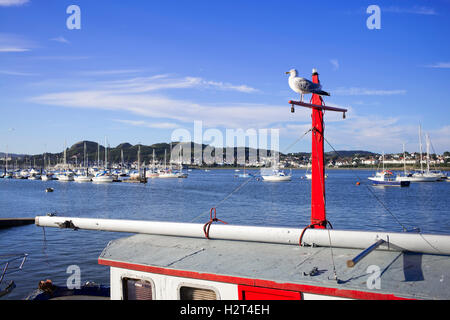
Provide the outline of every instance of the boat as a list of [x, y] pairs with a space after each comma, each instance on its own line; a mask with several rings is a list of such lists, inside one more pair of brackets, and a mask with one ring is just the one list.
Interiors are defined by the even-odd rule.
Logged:
[[187, 174], [183, 174], [181, 171], [181, 173], [172, 169], [171, 164], [168, 168], [166, 165], [166, 151], [165, 149], [164, 162], [164, 168], [160, 170], [159, 170], [157, 178], [165, 179], [182, 178], [187, 178]]
[[6, 146], [5, 163], [5, 171], [3, 175], [3, 178], [6, 179], [12, 179], [13, 177], [13, 173], [9, 172], [8, 169], [8, 161], [9, 157], [8, 152], [8, 146]]
[[74, 181], [79, 183], [90, 182], [92, 181], [92, 177], [88, 175], [76, 175], [78, 176], [74, 176]]
[[74, 173], [70, 171], [64, 171], [56, 175], [58, 181], [67, 182], [74, 181]]
[[377, 172], [375, 176], [367, 178], [372, 181], [373, 185], [382, 186], [392, 186], [407, 187], [410, 185], [410, 181], [400, 180], [398, 180], [392, 172], [392, 171], [388, 170], [384, 170], [380, 172]]
[[[246, 172], [246, 164], [244, 163], [243, 173], [240, 173], [236, 175], [236, 177], [241, 178], [249, 178], [253, 177], [253, 174], [249, 173]], [[239, 172], [241, 170], [237, 169], [236, 168], [235, 172]]]
[[[312, 178], [312, 173], [309, 173], [309, 169], [311, 165], [311, 161], [312, 157], [311, 157], [310, 161], [307, 166], [306, 172], [304, 178], [308, 179], [306, 180], [311, 180]], [[325, 179], [328, 178], [328, 174], [325, 174]]]
[[410, 185], [410, 181], [407, 181], [399, 179], [394, 175], [392, 171], [388, 170], [385, 170], [384, 163], [384, 153], [383, 151], [382, 158], [382, 162], [383, 168], [381, 172], [376, 172], [375, 176], [369, 177], [367, 178], [372, 181], [373, 185], [382, 186], [392, 186], [407, 187]]
[[29, 174], [28, 179], [31, 180], [41, 180], [41, 175], [39, 171], [33, 168], [29, 171]]
[[[341, 230], [331, 228], [326, 216], [325, 178], [314, 175], [311, 185], [311, 219], [303, 227], [273, 227], [225, 224], [217, 216], [216, 207], [211, 207], [209, 219], [206, 223], [189, 223], [52, 216], [36, 216], [36, 226], [62, 229], [136, 233], [110, 241], [96, 259], [100, 265], [109, 267], [110, 285], [110, 299], [115, 300], [319, 300], [327, 299], [340, 300], [358, 299], [391, 300], [423, 299], [450, 300], [450, 289], [446, 282], [450, 277], [450, 235], [409, 232], [393, 232], [382, 230]], [[312, 103], [289, 101], [292, 106], [297, 105], [312, 109], [313, 128], [316, 134], [311, 136], [313, 144], [324, 139], [323, 110], [346, 113], [346, 109], [326, 106], [318, 95], [313, 94]], [[319, 159], [323, 159], [323, 145], [313, 151]], [[313, 82], [318, 84], [318, 73], [313, 70]], [[323, 170], [325, 163], [318, 163], [318, 170]], [[354, 223], [362, 223], [357, 218]]]
[[89, 172], [88, 167], [87, 155], [86, 148], [87, 150], [86, 143], [85, 141], [84, 144], [84, 157], [83, 164], [85, 168], [83, 173], [82, 169], [78, 171], [76, 176], [74, 177], [74, 181], [80, 183], [92, 182], [92, 176], [87, 172]]
[[110, 183], [114, 182], [114, 177], [107, 172], [107, 171], [96, 173], [98, 174], [93, 177], [92, 178], [92, 182], [95, 183]]
[[[312, 173], [306, 173], [305, 176], [306, 179], [311, 180], [312, 178]], [[328, 177], [328, 174], [325, 174], [325, 179], [329, 178]]]
[[105, 136], [105, 157], [104, 170], [102, 171], [97, 172], [97, 174], [93, 177], [92, 178], [92, 182], [98, 184], [102, 184], [106, 183], [106, 184], [114, 182], [115, 178], [113, 175], [111, 175], [107, 168], [108, 168], [107, 153], [107, 140]]
[[155, 159], [155, 151], [153, 148], [152, 157], [152, 168], [146, 172], [145, 178], [157, 178], [159, 177], [159, 173], [157, 169], [156, 170]]
[[414, 171], [406, 174], [406, 168], [404, 176], [399, 177], [399, 181], [422, 182], [436, 182], [442, 180], [442, 175], [439, 173], [434, 173], [430, 171], [429, 150], [429, 138], [426, 134], [427, 154], [426, 161], [427, 165], [427, 169], [425, 171], [423, 167], [422, 143], [421, 125], [419, 126], [419, 135], [420, 163], [420, 167], [421, 165], [420, 171]]
[[52, 172], [46, 171], [48, 172], [43, 173], [41, 176], [41, 180], [43, 181], [58, 180], [54, 173]]
[[276, 169], [272, 169], [272, 170], [270, 173], [266, 171], [265, 172], [261, 174], [263, 181], [274, 182], [280, 182], [291, 181], [292, 178], [290, 174], [289, 175], [284, 172], [283, 170]]
[[290, 174], [286, 174], [284, 171], [279, 169], [279, 166], [277, 161], [276, 160], [275, 155], [273, 155], [272, 163], [272, 167], [268, 169], [261, 169], [261, 177], [263, 181], [272, 182], [280, 182], [291, 181], [292, 177], [291, 176], [292, 172], [290, 170]]

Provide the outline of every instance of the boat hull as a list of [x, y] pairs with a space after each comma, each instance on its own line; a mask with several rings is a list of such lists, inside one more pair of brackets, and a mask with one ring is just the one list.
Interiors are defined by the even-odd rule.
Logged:
[[114, 178], [110, 176], [99, 176], [101, 177], [96, 177], [92, 178], [92, 182], [98, 184], [103, 184], [112, 183], [114, 180]]
[[88, 176], [76, 176], [78, 177], [74, 177], [74, 181], [80, 183], [84, 183], [93, 181], [92, 180], [92, 178]]
[[262, 176], [263, 181], [272, 182], [278, 182], [291, 181], [291, 176]]
[[391, 181], [383, 181], [371, 178], [367, 178], [374, 184], [372, 185], [381, 186], [394, 186], [403, 187], [407, 187], [410, 185], [410, 181], [397, 180]]

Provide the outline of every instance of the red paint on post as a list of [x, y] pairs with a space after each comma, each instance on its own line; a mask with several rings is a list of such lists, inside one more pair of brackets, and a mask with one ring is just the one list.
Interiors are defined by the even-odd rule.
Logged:
[[[323, 113], [322, 109], [316, 108], [312, 108], [312, 168], [311, 199], [311, 224], [313, 227], [322, 229], [326, 227], [325, 194], [324, 147], [324, 138]], [[311, 104], [322, 106], [323, 102], [322, 98], [319, 95], [313, 94], [311, 100]], [[319, 83], [318, 73], [316, 71], [312, 76], [312, 82]]]

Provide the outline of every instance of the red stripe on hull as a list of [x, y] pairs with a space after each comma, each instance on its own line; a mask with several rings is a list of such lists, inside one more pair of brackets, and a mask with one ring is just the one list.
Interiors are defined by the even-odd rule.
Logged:
[[334, 288], [288, 283], [280, 283], [268, 280], [254, 279], [231, 276], [213, 274], [190, 271], [171, 269], [164, 268], [109, 260], [99, 258], [98, 263], [102, 265], [151, 273], [188, 278], [211, 281], [228, 283], [233, 284], [276, 289], [294, 291], [306, 293], [346, 298], [352, 299], [371, 300], [412, 300], [405, 298], [399, 297], [392, 294], [387, 294]]

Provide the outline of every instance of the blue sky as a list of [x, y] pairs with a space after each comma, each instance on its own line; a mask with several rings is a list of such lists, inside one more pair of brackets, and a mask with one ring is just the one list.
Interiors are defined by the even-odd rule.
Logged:
[[[299, 98], [288, 86], [285, 71], [295, 67], [303, 77], [310, 78], [312, 68], [318, 68], [323, 88], [332, 94], [325, 99], [326, 104], [349, 108], [346, 120], [337, 114], [326, 113], [326, 138], [338, 149], [360, 149], [381, 152], [400, 152], [404, 142], [408, 151], [418, 150], [418, 125], [430, 135], [434, 149], [439, 153], [450, 149], [450, 81], [450, 43], [448, 39], [450, 28], [450, 1], [250, 1], [105, 1], [0, 0], [0, 149], [18, 153], [56, 152], [62, 150], [65, 142], [69, 145], [82, 140], [103, 141], [106, 135], [111, 146], [124, 142], [150, 144], [169, 140], [174, 129], [185, 128], [193, 132], [193, 121], [202, 121], [204, 129], [241, 129], [280, 128], [280, 149], [287, 152], [310, 151], [310, 138], [305, 138], [289, 150], [285, 149], [310, 127], [310, 112], [299, 110], [292, 115], [287, 100]], [[81, 10], [81, 30], [69, 30], [66, 25], [68, 5], [77, 4]], [[381, 30], [369, 30], [366, 25], [369, 15], [366, 10], [371, 3], [381, 7]]]

